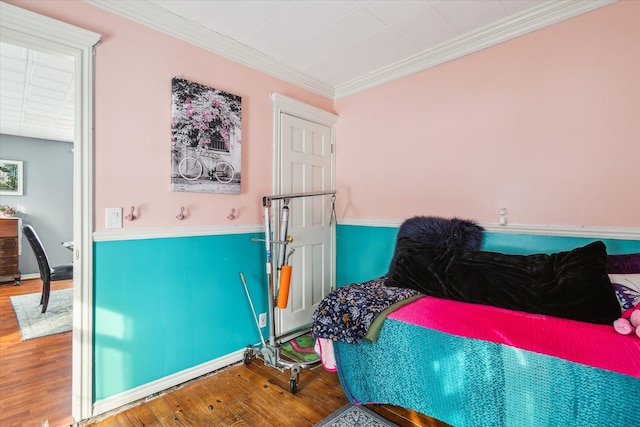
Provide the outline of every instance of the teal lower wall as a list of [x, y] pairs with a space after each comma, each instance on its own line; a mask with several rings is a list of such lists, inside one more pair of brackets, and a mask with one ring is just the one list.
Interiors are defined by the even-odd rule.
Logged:
[[602, 241], [606, 244], [608, 254], [640, 253], [640, 240], [607, 239], [597, 238], [574, 237], [552, 236], [502, 233], [489, 232], [485, 234], [483, 242], [483, 249], [491, 251], [513, 254], [518, 254], [551, 253], [570, 250], [598, 240]]
[[[251, 238], [264, 238], [260, 233], [237, 234], [95, 242], [94, 248], [94, 402], [230, 354], [260, 340], [239, 273], [245, 274], [255, 309], [259, 313], [268, 311], [264, 251], [263, 245], [253, 242]], [[394, 251], [397, 227], [386, 227], [337, 225], [336, 234], [336, 278], [338, 286], [375, 278], [386, 273]], [[487, 233], [483, 249], [511, 253], [535, 253], [568, 250], [598, 239]], [[604, 240], [610, 253], [640, 252], [640, 240]], [[263, 335], [268, 336], [268, 329], [263, 329]]]
[[[94, 401], [102, 399], [226, 355], [260, 341], [259, 335], [239, 273], [244, 272], [256, 311], [260, 313], [268, 311], [264, 254], [264, 246], [250, 240], [261, 235], [239, 234], [207, 236], [95, 242], [94, 250]], [[264, 329], [263, 334], [268, 335], [268, 329]]]
[[398, 229], [391, 227], [377, 227], [338, 225], [336, 231], [336, 282], [337, 286], [368, 280], [386, 274], [394, 251], [396, 236]]
[[[394, 251], [398, 227], [388, 227], [345, 225], [338, 225], [336, 235], [336, 282], [338, 286], [368, 280], [386, 274]], [[596, 240], [602, 240], [606, 245], [608, 254], [640, 253], [640, 240], [602, 239], [594, 238], [552, 236], [486, 232], [483, 242], [483, 250], [515, 254], [549, 253], [570, 250]]]

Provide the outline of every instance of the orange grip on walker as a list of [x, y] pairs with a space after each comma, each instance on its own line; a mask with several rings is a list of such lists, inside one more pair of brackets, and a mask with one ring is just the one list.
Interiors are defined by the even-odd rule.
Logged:
[[277, 303], [277, 307], [282, 309], [287, 307], [291, 276], [292, 266], [286, 265], [281, 266], [281, 271], [279, 287]]

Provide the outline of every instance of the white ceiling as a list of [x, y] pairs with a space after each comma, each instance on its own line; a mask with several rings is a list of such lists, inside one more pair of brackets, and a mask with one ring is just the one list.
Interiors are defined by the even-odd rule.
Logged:
[[66, 141], [73, 141], [74, 127], [74, 62], [72, 58], [31, 50], [26, 48], [0, 42], [0, 133], [37, 138]]
[[206, 1], [149, 0], [149, 2], [193, 23], [216, 32], [269, 56], [277, 61], [320, 81], [334, 87], [432, 48], [446, 41], [541, 4], [543, 0], [396, 0], [388, 1], [338, 0]]
[[[138, 0], [132, 1], [84, 0], [89, 3], [197, 45], [246, 65], [326, 96], [338, 98], [414, 73], [605, 5], [616, 0], [266, 0]], [[60, 57], [34, 52], [2, 44], [0, 54], [0, 132], [51, 139], [72, 140], [73, 63], [65, 63]]]

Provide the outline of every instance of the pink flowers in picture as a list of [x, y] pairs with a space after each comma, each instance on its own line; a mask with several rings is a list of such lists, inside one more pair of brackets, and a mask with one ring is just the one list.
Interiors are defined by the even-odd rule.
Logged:
[[241, 178], [241, 97], [229, 93], [180, 78], [174, 77], [172, 81], [172, 114], [171, 119], [172, 151], [172, 191], [206, 192], [232, 194], [239, 194]]

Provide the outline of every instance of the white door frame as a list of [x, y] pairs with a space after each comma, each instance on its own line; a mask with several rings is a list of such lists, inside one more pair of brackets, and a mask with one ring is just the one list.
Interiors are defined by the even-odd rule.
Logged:
[[[335, 129], [338, 116], [334, 114], [277, 93], [271, 94], [273, 105], [273, 163], [272, 182], [273, 194], [282, 194], [281, 180], [282, 172], [282, 133], [283, 129], [282, 120], [282, 114], [296, 117], [300, 119], [326, 126], [330, 129], [331, 165], [330, 188], [326, 190], [335, 190]], [[332, 273], [331, 282], [332, 289], [335, 285], [336, 276], [335, 278], [336, 267], [335, 252], [336, 254], [335, 232], [331, 235], [330, 250], [333, 255], [330, 260]], [[278, 314], [271, 319], [279, 324], [281, 321]], [[272, 218], [273, 222], [277, 219]]]
[[[338, 117], [337, 115], [277, 93], [271, 94], [273, 105], [273, 167], [272, 184], [273, 194], [280, 194], [281, 189], [279, 179], [281, 172], [281, 158], [280, 153], [282, 149], [281, 142], [281, 138], [282, 126], [280, 117], [282, 113], [288, 114], [306, 120], [328, 126], [331, 130], [331, 140], [332, 150], [335, 150], [335, 127]], [[335, 189], [335, 156], [333, 156], [332, 163], [331, 189]]]
[[73, 201], [73, 230], [74, 254], [72, 358], [72, 403], [71, 414], [76, 422], [90, 418], [93, 414], [92, 372], [93, 296], [92, 232], [93, 210], [93, 143], [93, 46], [100, 41], [100, 35], [0, 1], [0, 40], [10, 43], [35, 49], [59, 53], [73, 57], [75, 64], [75, 109]]

